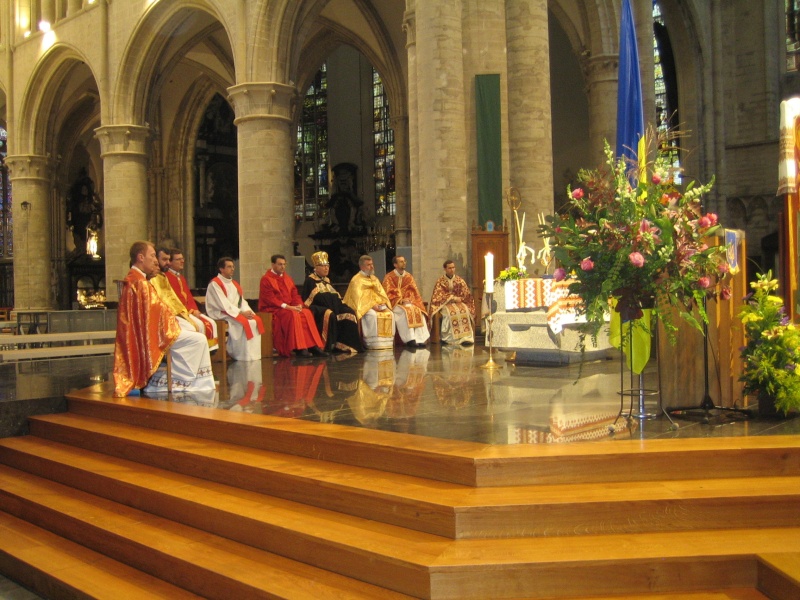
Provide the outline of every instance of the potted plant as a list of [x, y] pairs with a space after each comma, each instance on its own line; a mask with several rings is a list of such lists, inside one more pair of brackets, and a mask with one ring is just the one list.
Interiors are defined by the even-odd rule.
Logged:
[[[581, 170], [578, 175], [579, 187], [568, 188], [569, 202], [559, 213], [548, 217], [538, 230], [546, 238], [560, 266], [554, 273], [555, 280], [571, 279], [570, 292], [582, 298], [578, 313], [586, 318], [585, 332], [595, 338], [607, 320], [611, 302], [623, 322], [635, 322], [642, 317], [644, 308], [653, 308], [653, 314], [661, 319], [670, 335], [677, 328], [671, 321], [672, 306], [678, 308], [680, 315], [701, 330], [701, 323], [692, 313], [697, 310], [702, 320], [707, 321], [702, 299], [715, 293], [716, 284], [729, 272], [724, 247], [708, 244], [719, 228], [716, 214], [703, 212], [701, 197], [712, 188], [713, 182], [695, 186], [693, 182], [682, 187], [677, 181], [679, 173], [666, 155], [646, 146], [638, 165], [631, 165], [622, 160], [615, 160], [610, 147], [605, 143], [606, 167], [595, 170]], [[730, 291], [725, 285], [720, 293], [723, 298], [730, 298]]]
[[785, 414], [792, 410], [800, 409], [800, 372], [797, 367], [800, 362], [800, 331], [785, 314], [782, 298], [772, 293], [779, 287], [770, 270], [765, 274], [759, 274], [756, 281], [750, 284], [753, 290], [746, 298], [739, 316], [744, 327], [747, 341], [741, 352], [743, 367], [740, 379], [744, 384], [743, 393], [758, 397], [760, 414], [775, 414], [777, 409]]

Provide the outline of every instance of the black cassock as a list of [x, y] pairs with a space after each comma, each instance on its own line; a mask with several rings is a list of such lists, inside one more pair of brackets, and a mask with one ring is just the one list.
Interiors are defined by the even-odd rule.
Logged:
[[312, 311], [317, 327], [324, 342], [326, 351], [364, 352], [364, 348], [362, 343], [355, 312], [348, 306], [343, 303], [340, 295], [331, 284], [329, 279], [320, 277], [313, 273], [306, 278], [302, 291], [302, 297], [307, 307]]

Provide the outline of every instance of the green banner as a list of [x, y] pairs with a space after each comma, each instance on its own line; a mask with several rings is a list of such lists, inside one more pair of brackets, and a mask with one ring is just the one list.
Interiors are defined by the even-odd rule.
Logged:
[[501, 124], [500, 74], [475, 75], [476, 103], [478, 207], [478, 218], [480, 226], [485, 226], [487, 221], [491, 221], [498, 227], [503, 225], [502, 198]]

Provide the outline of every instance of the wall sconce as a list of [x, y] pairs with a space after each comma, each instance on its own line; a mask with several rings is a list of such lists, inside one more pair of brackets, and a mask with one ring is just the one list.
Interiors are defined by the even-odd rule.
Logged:
[[23, 211], [28, 212], [31, 208], [31, 203], [28, 201], [23, 201], [21, 204], [21, 209], [22, 207]]

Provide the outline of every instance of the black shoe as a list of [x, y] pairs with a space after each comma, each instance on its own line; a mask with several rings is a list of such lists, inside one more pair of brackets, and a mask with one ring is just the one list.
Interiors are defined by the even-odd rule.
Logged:
[[419, 345], [413, 340], [411, 340], [407, 342], [406, 341], [405, 345], [410, 348], [415, 348]]
[[302, 349], [295, 352], [297, 352], [297, 356], [303, 358], [311, 358], [311, 354], [308, 349]]
[[418, 348], [424, 348], [426, 347], [426, 343], [424, 342], [417, 342], [417, 344], [416, 344]]
[[326, 357], [330, 356], [330, 354], [322, 349], [316, 346], [309, 348], [310, 354], [319, 357]]

